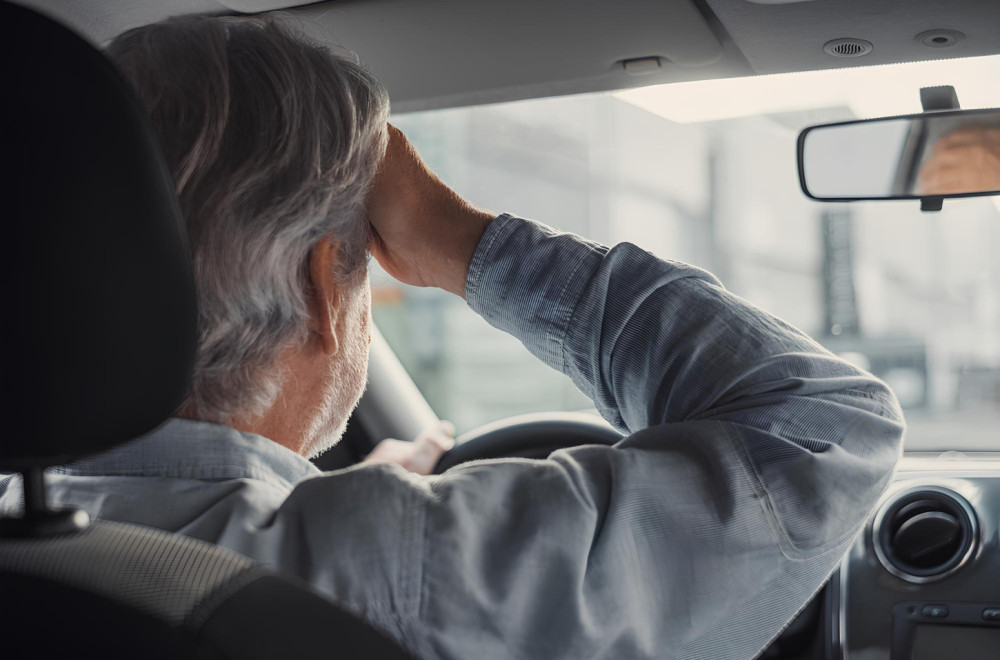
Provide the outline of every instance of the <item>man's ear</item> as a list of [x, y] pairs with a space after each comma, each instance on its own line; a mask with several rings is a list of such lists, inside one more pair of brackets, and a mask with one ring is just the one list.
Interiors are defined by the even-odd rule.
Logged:
[[338, 245], [329, 237], [323, 237], [312, 247], [309, 259], [310, 289], [312, 296], [310, 330], [320, 335], [323, 352], [328, 355], [334, 355], [338, 351], [339, 343], [336, 331], [336, 320], [340, 310], [340, 289], [334, 282], [333, 274], [337, 258]]

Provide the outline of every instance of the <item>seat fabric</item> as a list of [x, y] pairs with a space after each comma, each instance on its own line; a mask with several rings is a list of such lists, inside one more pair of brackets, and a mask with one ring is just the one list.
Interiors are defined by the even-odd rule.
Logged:
[[[84, 657], [119, 658], [156, 655], [174, 649], [161, 657], [189, 657], [247, 659], [285, 657], [383, 658], [387, 660], [410, 657], [390, 640], [335, 605], [298, 580], [277, 574], [237, 553], [198, 540], [135, 525], [97, 521], [81, 532], [44, 538], [0, 539], [0, 620], [5, 623], [0, 645], [7, 649], [50, 647], [65, 644]], [[69, 629], [76, 631], [71, 644], [58, 634]], [[50, 639], [41, 633], [48, 630], [56, 635]]]

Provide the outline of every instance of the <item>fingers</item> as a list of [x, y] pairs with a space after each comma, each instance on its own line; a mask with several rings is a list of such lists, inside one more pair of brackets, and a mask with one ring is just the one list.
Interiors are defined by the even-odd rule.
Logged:
[[443, 421], [436, 425], [424, 430], [412, 443], [393, 439], [386, 439], [379, 443], [368, 456], [363, 459], [362, 463], [393, 463], [399, 465], [412, 472], [423, 475], [429, 475], [432, 471], [443, 453], [453, 447], [455, 443], [453, 438], [455, 431], [454, 426], [449, 422]]
[[409, 447], [410, 443], [406, 443], [395, 439], [387, 439], [378, 443], [374, 449], [360, 462], [365, 463], [392, 463], [402, 465], [408, 457]]
[[920, 187], [923, 194], [957, 194], [973, 192], [986, 192], [1000, 189], [1000, 142], [996, 149], [988, 144], [975, 144], [959, 141], [957, 137], [946, 143], [952, 136], [936, 143], [930, 156], [924, 163], [919, 174]]
[[453, 446], [454, 442], [453, 440], [455, 433], [455, 428], [454, 424], [446, 420], [440, 420], [436, 426], [432, 426], [430, 429], [425, 431], [435, 432], [446, 436], [451, 441]]
[[421, 170], [425, 169], [415, 150], [404, 135], [392, 125], [388, 125], [389, 142], [367, 202], [367, 214], [370, 230], [369, 252], [389, 274], [402, 282], [419, 286], [433, 284], [422, 280], [420, 258], [424, 250], [420, 249], [422, 241], [429, 232], [422, 226], [431, 215], [424, 208], [426, 182]]
[[407, 469], [418, 474], [426, 475], [430, 474], [444, 452], [454, 447], [454, 426], [449, 422], [441, 422], [438, 426], [427, 429], [418, 436], [413, 443], [413, 449], [408, 465], [404, 465]]
[[441, 181], [425, 164], [412, 144], [395, 127], [389, 126], [389, 146], [367, 201], [368, 220], [372, 230], [369, 249], [381, 266], [398, 281], [417, 286], [434, 286], [463, 297], [468, 266], [480, 238], [495, 214], [473, 207]]

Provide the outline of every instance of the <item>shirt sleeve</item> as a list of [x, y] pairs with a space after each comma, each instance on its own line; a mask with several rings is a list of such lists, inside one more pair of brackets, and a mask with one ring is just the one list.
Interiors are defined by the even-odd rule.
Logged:
[[889, 483], [901, 450], [902, 416], [893, 395], [881, 381], [833, 356], [801, 332], [726, 291], [713, 276], [692, 266], [661, 260], [629, 243], [609, 248], [504, 214], [485, 232], [469, 269], [466, 294], [469, 305], [491, 324], [519, 338], [539, 359], [569, 375], [608, 420], [631, 435], [613, 447], [583, 446], [556, 452], [547, 460], [501, 459], [464, 464], [436, 478], [398, 480], [414, 503], [423, 527], [417, 598], [401, 634], [425, 656], [455, 658], [751, 658], [761, 651], [825, 583]]

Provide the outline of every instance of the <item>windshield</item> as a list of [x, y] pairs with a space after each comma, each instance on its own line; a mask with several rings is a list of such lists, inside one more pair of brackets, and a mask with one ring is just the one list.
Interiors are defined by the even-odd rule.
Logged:
[[[1000, 449], [1000, 259], [1000, 205], [995, 197], [947, 200], [940, 213], [921, 213], [917, 201], [824, 203], [809, 200], [799, 191], [794, 144], [799, 130], [814, 123], [919, 111], [919, 86], [953, 83], [964, 107], [1000, 106], [982, 87], [1000, 90], [1000, 57], [963, 60], [674, 85], [631, 91], [396, 115], [391, 121], [405, 132], [434, 171], [459, 194], [484, 208], [521, 215], [608, 244], [630, 241], [664, 258], [692, 263], [715, 273], [729, 290], [801, 328], [832, 351], [882, 377], [893, 387], [908, 416], [907, 449]], [[516, 340], [490, 327], [457, 298], [440, 291], [404, 287], [373, 265], [373, 314], [376, 322], [436, 412], [464, 431], [507, 416], [531, 412], [593, 409], [567, 378], [538, 363]]]

